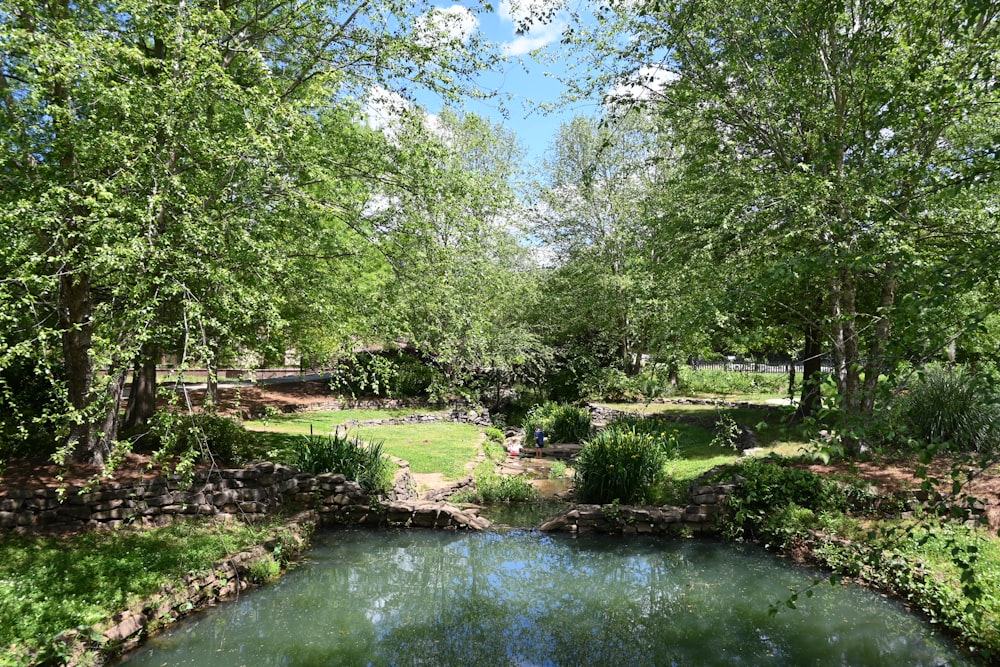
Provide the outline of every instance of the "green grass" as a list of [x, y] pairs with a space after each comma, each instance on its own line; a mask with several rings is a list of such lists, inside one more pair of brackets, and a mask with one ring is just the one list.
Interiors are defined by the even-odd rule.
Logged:
[[447, 422], [428, 423], [430, 424], [364, 427], [350, 430], [352, 437], [355, 433], [365, 441], [384, 441], [383, 452], [408, 461], [412, 472], [416, 474], [431, 473], [441, 473], [446, 479], [455, 480], [467, 475], [466, 466], [478, 453], [483, 436], [479, 428], [475, 425]]
[[184, 573], [206, 571], [217, 561], [259, 542], [265, 534], [264, 529], [249, 527], [241, 523], [205, 521], [187, 523], [144, 531], [89, 532], [69, 537], [5, 536], [0, 540], [0, 664], [24, 664], [28, 655], [46, 647], [55, 635], [69, 629], [97, 624], [149, 597], [167, 584], [180, 584]]
[[[478, 453], [483, 436], [481, 430], [475, 425], [447, 422], [434, 422], [425, 424], [352, 427], [348, 432], [349, 437], [357, 436], [368, 442], [383, 441], [383, 453], [409, 461], [411, 472], [416, 474], [441, 473], [445, 479], [456, 480], [467, 475], [466, 466]], [[252, 458], [272, 460], [292, 465], [296, 458], [301, 436], [309, 434], [307, 415], [294, 415], [301, 420], [287, 420], [270, 424], [267, 430], [255, 430], [253, 434], [259, 446], [252, 454]], [[325, 417], [312, 423], [325, 425], [322, 430], [314, 426], [314, 434], [326, 434], [347, 420], [333, 421]], [[367, 414], [367, 419], [386, 418], [390, 411], [344, 411]], [[310, 413], [321, 415], [336, 415], [336, 413]]]
[[324, 436], [348, 421], [365, 421], [403, 417], [423, 412], [416, 409], [398, 409], [386, 410], [364, 409], [340, 410], [309, 412], [277, 415], [266, 419], [251, 420], [244, 423], [245, 427], [250, 430], [305, 435], [311, 434]]
[[714, 434], [713, 425], [719, 414], [726, 414], [738, 422], [756, 430], [761, 451], [756, 455], [765, 456], [772, 454], [787, 456], [798, 456], [808, 449], [808, 443], [800, 428], [785, 426], [786, 412], [768, 409], [746, 408], [720, 408], [712, 405], [663, 403], [655, 404], [601, 403], [608, 408], [649, 415], [659, 414], [698, 417], [698, 423], [683, 422], [672, 425], [678, 432], [678, 441], [680, 445], [680, 457], [669, 461], [665, 464], [666, 487], [661, 495], [661, 502], [682, 502], [686, 496], [687, 485], [714, 467], [735, 462], [738, 458], [738, 452], [730, 448], [712, 444]]

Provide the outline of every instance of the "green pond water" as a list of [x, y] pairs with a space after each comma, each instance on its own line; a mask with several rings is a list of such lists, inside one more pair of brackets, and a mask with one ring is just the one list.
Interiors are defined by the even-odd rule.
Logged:
[[860, 587], [819, 584], [811, 597], [800, 596], [797, 607], [769, 614], [770, 605], [788, 600], [791, 589], [805, 589], [823, 576], [779, 560], [755, 547], [704, 541], [549, 536], [527, 531], [472, 533], [421, 531], [347, 531], [320, 534], [309, 561], [278, 582], [188, 620], [151, 640], [122, 663], [130, 667], [178, 665], [311, 667], [340, 665], [527, 666], [611, 665], [966, 665], [950, 645], [921, 620], [893, 602]]

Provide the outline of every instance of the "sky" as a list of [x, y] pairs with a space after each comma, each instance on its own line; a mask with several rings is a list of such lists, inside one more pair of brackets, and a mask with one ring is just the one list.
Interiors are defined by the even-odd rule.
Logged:
[[[553, 141], [561, 124], [576, 115], [592, 115], [599, 109], [595, 102], [579, 102], [549, 111], [542, 109], [540, 105], [559, 102], [564, 89], [558, 77], [568, 74], [563, 61], [543, 62], [533, 57], [532, 51], [557, 46], [568, 19], [564, 12], [558, 13], [547, 24], [536, 24], [525, 34], [517, 35], [517, 26], [531, 10], [561, 2], [558, 0], [502, 0], [494, 5], [494, 11], [489, 13], [473, 13], [468, 9], [479, 4], [473, 0], [462, 0], [448, 4], [437, 3], [434, 18], [427, 21], [429, 35], [432, 29], [463, 39], [473, 32], [496, 45], [506, 58], [500, 68], [480, 73], [477, 82], [481, 89], [496, 94], [492, 100], [467, 100], [464, 110], [488, 118], [514, 132], [526, 150], [526, 165], [537, 164]], [[428, 93], [418, 94], [415, 101], [433, 115], [441, 110], [442, 102]]]

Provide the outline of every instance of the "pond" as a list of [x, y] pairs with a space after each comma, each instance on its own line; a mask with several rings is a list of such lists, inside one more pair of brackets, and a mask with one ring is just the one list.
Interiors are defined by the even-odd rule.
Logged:
[[154, 638], [122, 663], [130, 667], [180, 665], [313, 667], [322, 665], [547, 666], [594, 665], [925, 665], [966, 664], [949, 643], [898, 604], [862, 588], [818, 583], [811, 598], [801, 594], [795, 607], [769, 613], [770, 605], [788, 600], [792, 589], [804, 590], [823, 576], [780, 560], [753, 546], [704, 541], [553, 536], [527, 531], [468, 533], [428, 531], [348, 531], [319, 534], [309, 561], [278, 582], [192, 618]]

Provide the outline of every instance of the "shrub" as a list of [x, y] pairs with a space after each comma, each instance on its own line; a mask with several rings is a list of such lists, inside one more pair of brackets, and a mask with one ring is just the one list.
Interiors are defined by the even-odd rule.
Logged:
[[747, 458], [735, 467], [735, 472], [744, 479], [727, 498], [730, 515], [723, 529], [731, 537], [742, 538], [775, 537], [788, 538], [786, 521], [792, 514], [799, 518], [796, 523], [801, 523], [801, 519], [826, 510], [840, 510], [848, 506], [843, 487], [808, 470], [791, 467], [782, 462]]
[[695, 369], [684, 365], [679, 371], [679, 388], [684, 393], [756, 394], [754, 393], [786, 394], [788, 390], [788, 375], [781, 373], [764, 373], [744, 371], [729, 371], [718, 369]]
[[656, 416], [642, 417], [635, 415], [620, 415], [607, 425], [606, 430], [623, 430], [652, 436], [667, 459], [679, 458], [680, 454], [679, 432], [674, 422], [667, 421]]
[[42, 364], [26, 359], [20, 358], [7, 361], [5, 365], [0, 364], [0, 460], [18, 456], [48, 456], [56, 450], [58, 438], [56, 434], [66, 421], [60, 414], [69, 409], [59, 390], [61, 379]]
[[663, 478], [667, 454], [664, 450], [662, 439], [648, 433], [637, 432], [634, 428], [621, 426], [606, 428], [584, 444], [575, 466], [576, 492], [582, 501], [605, 504], [616, 500], [625, 504], [643, 501], [652, 501]]
[[233, 465], [241, 465], [249, 459], [255, 443], [254, 436], [233, 420], [214, 413], [199, 413], [187, 414], [163, 410], [156, 413], [151, 421], [149, 434], [153, 437], [153, 446], [159, 448], [159, 454], [165, 456], [176, 456], [186, 459], [217, 460]]
[[580, 442], [589, 435], [591, 428], [591, 416], [589, 410], [569, 405], [546, 402], [531, 409], [523, 421], [526, 441], [537, 427], [541, 427], [546, 437], [546, 441], [551, 443], [570, 442]]
[[962, 369], [953, 370], [930, 365], [902, 392], [897, 395], [892, 404], [893, 422], [900, 433], [928, 443], [949, 445], [952, 450], [966, 452], [986, 452], [996, 449], [1000, 443], [1000, 398], [988, 385], [973, 374]]
[[503, 443], [505, 439], [504, 432], [500, 429], [492, 426], [484, 428], [484, 433], [488, 440], [499, 443]]
[[473, 473], [476, 484], [475, 490], [454, 495], [451, 501], [458, 502], [488, 503], [505, 502], [524, 502], [534, 500], [537, 496], [537, 491], [528, 480], [519, 475], [505, 475], [497, 474], [493, 463], [488, 460], [480, 463]]
[[331, 472], [345, 475], [349, 479], [358, 482], [367, 492], [378, 494], [390, 491], [393, 481], [392, 464], [382, 451], [383, 442], [365, 443], [357, 437], [353, 439], [335, 434], [327, 436], [304, 436], [300, 437], [294, 465], [304, 472], [315, 474]]
[[636, 375], [630, 376], [617, 368], [601, 368], [589, 375], [581, 384], [580, 390], [582, 394], [593, 400], [604, 400], [620, 402], [627, 402], [671, 396], [676, 393], [676, 388], [669, 383], [669, 371], [665, 365], [651, 365], [645, 367]]

